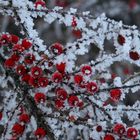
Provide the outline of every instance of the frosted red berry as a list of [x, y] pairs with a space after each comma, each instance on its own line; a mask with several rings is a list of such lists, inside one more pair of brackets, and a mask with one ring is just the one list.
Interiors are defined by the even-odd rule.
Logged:
[[140, 54], [139, 56], [138, 52], [134, 51], [130, 51], [129, 54], [130, 58], [135, 61], [140, 59]]
[[13, 68], [15, 65], [15, 61], [12, 59], [10, 58], [6, 60], [4, 64], [5, 67], [8, 68]]
[[77, 74], [74, 76], [74, 80], [75, 84], [76, 84], [80, 85], [83, 81], [83, 76], [79, 74]]
[[40, 127], [39, 129], [38, 127], [34, 133], [34, 135], [38, 138], [44, 138], [46, 134], [46, 131], [42, 128]]
[[17, 135], [22, 135], [25, 129], [25, 126], [18, 123], [15, 123], [12, 128], [12, 133], [13, 133]]
[[38, 82], [38, 78], [37, 78], [30, 76], [29, 83], [29, 85], [34, 86], [32, 87], [38, 88], [39, 86]]
[[34, 99], [36, 103], [40, 103], [43, 102], [43, 104], [46, 100], [46, 97], [44, 93], [36, 93], [34, 97]]
[[131, 139], [136, 139], [138, 135], [138, 130], [132, 127], [131, 127], [127, 129], [127, 137]]
[[65, 74], [66, 63], [61, 62], [60, 64], [56, 64], [56, 68], [59, 72], [63, 74], [64, 72]]
[[70, 106], [77, 106], [79, 102], [79, 100], [77, 96], [73, 95], [71, 95], [70, 97], [69, 95], [68, 102]]
[[94, 82], [89, 82], [88, 84], [87, 82], [86, 88], [89, 93], [93, 94], [98, 91], [98, 88], [96, 83]]
[[31, 71], [31, 75], [36, 78], [36, 77], [40, 77], [43, 73], [42, 69], [40, 67], [36, 66], [32, 67], [30, 71]]
[[120, 45], [124, 45], [125, 41], [125, 37], [121, 35], [118, 35], [118, 39], [117, 37], [118, 42]]
[[19, 75], [23, 75], [26, 74], [27, 70], [26, 70], [25, 66], [22, 65], [18, 65], [16, 69], [16, 73]]
[[25, 50], [29, 49], [32, 45], [32, 43], [27, 39], [23, 39], [22, 42], [22, 44], [21, 44], [23, 48], [24, 46]]
[[57, 90], [56, 93], [58, 99], [62, 100], [66, 100], [67, 98], [67, 94], [66, 90], [65, 90], [61, 88]]
[[8, 34], [2, 34], [0, 38], [0, 42], [4, 45], [10, 43], [11, 41], [11, 36]]
[[91, 75], [92, 71], [91, 66], [87, 65], [83, 66], [82, 65], [81, 72], [85, 75]]
[[42, 0], [36, 0], [35, 4], [35, 8], [38, 8], [38, 6], [45, 7], [46, 7], [46, 3]]
[[14, 61], [16, 62], [19, 61], [20, 57], [20, 55], [15, 53], [13, 54], [12, 54], [10, 58]]
[[35, 56], [32, 54], [27, 54], [25, 57], [24, 62], [27, 64], [32, 64], [35, 60]]
[[11, 41], [13, 44], [17, 44], [19, 40], [19, 37], [15, 35], [11, 34]]
[[106, 134], [103, 140], [115, 140], [114, 136], [110, 134]]
[[21, 122], [28, 123], [30, 122], [30, 118], [29, 115], [24, 113], [25, 114], [21, 114], [19, 118], [20, 123]]
[[82, 37], [82, 33], [81, 30], [75, 29], [74, 30], [73, 28], [72, 33], [76, 38], [81, 38]]
[[102, 126], [98, 125], [96, 128], [97, 133], [98, 132], [101, 132], [102, 130]]
[[13, 51], [15, 51], [21, 53], [25, 51], [25, 48], [20, 44], [15, 44], [13, 47]]
[[77, 25], [76, 17], [73, 16], [72, 21], [72, 27], [76, 27]]
[[59, 55], [63, 53], [63, 45], [59, 43], [54, 43], [53, 45], [52, 43], [51, 50], [55, 55]]
[[118, 101], [119, 100], [122, 93], [120, 89], [112, 89], [110, 92], [110, 96], [113, 101]]
[[52, 77], [52, 81], [56, 83], [60, 83], [62, 81], [63, 77], [61, 73], [57, 72], [53, 73]]
[[38, 85], [41, 87], [46, 87], [49, 83], [48, 78], [46, 77], [39, 77], [38, 80]]
[[55, 102], [55, 107], [58, 109], [62, 109], [64, 106], [64, 101], [57, 99]]
[[115, 125], [113, 128], [113, 132], [117, 134], [118, 135], [123, 135], [125, 132], [126, 131], [124, 125], [122, 124], [118, 124], [120, 123], [116, 124]]
[[30, 77], [32, 77], [28, 74], [24, 74], [21, 78], [22, 81], [28, 83], [29, 83]]

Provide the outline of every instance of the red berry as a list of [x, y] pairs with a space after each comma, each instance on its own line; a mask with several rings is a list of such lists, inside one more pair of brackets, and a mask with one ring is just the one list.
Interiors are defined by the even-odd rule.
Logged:
[[72, 23], [72, 27], [76, 27], [77, 25], [76, 17], [73, 16]]
[[46, 100], [46, 96], [42, 93], [36, 93], [34, 97], [34, 99], [36, 103], [40, 103], [43, 102], [43, 104]]
[[60, 64], [56, 64], [56, 68], [59, 72], [63, 74], [64, 72], [65, 74], [66, 63], [61, 62]]
[[16, 52], [22, 53], [25, 49], [22, 45], [18, 44], [15, 44], [13, 47], [13, 51], [18, 51]]
[[3, 34], [0, 39], [1, 44], [7, 44], [11, 42], [11, 36], [8, 34]]
[[30, 118], [28, 114], [21, 114], [19, 118], [20, 123], [21, 122], [28, 123], [30, 120]]
[[35, 78], [30, 76], [29, 83], [29, 85], [34, 86], [32, 87], [38, 88], [39, 87], [38, 82], [38, 78]]
[[98, 132], [101, 132], [102, 130], [102, 126], [98, 125], [96, 128], [97, 133]]
[[64, 101], [60, 100], [56, 100], [55, 103], [55, 107], [58, 109], [62, 109], [64, 106]]
[[55, 55], [59, 55], [63, 53], [63, 45], [59, 43], [54, 43], [53, 45], [52, 43], [51, 50]]
[[11, 55], [11, 59], [16, 62], [17, 61], [19, 61], [20, 57], [19, 55], [14, 53], [14, 54]]
[[32, 77], [28, 74], [24, 74], [21, 79], [23, 82], [29, 83], [30, 77]]
[[26, 74], [26, 70], [25, 66], [21, 65], [18, 65], [16, 69], [16, 73], [19, 75], [23, 75]]
[[115, 125], [113, 129], [114, 133], [118, 134], [119, 135], [123, 135], [125, 132], [125, 128], [123, 124], [119, 124], [119, 123]]
[[23, 39], [22, 41], [22, 45], [21, 43], [22, 47], [24, 47], [25, 49], [29, 49], [32, 45], [32, 43], [27, 39]]
[[106, 134], [104, 138], [104, 140], [115, 140], [114, 136], [113, 136], [110, 134]]
[[137, 6], [137, 0], [129, 0], [129, 5], [130, 9], [134, 10], [133, 9]]
[[17, 135], [22, 135], [25, 129], [25, 126], [20, 125], [22, 124], [16, 123], [15, 123], [12, 128], [12, 133], [13, 133]]
[[53, 72], [52, 79], [55, 83], [60, 83], [62, 81], [63, 77], [61, 73], [57, 72], [55, 72], [54, 74]]
[[121, 93], [122, 93], [120, 89], [112, 89], [110, 92], [110, 96], [113, 101], [118, 101], [120, 99]]
[[92, 72], [91, 66], [87, 65], [86, 65], [81, 68], [81, 72], [85, 75], [90, 75]]
[[31, 72], [32, 76], [36, 78], [36, 77], [40, 77], [41, 76], [43, 72], [41, 68], [37, 66], [35, 66], [31, 68]]
[[83, 82], [83, 76], [79, 74], [76, 74], [74, 77], [74, 82], [79, 85]]
[[42, 0], [36, 0], [35, 4], [35, 8], [38, 8], [38, 6], [45, 7], [46, 7], [46, 3]]
[[58, 99], [62, 100], [66, 100], [67, 96], [67, 92], [63, 89], [62, 90], [61, 88], [57, 90], [56, 93]]
[[42, 87], [46, 87], [48, 84], [49, 83], [48, 78], [44, 77], [40, 77], [39, 79], [38, 77], [38, 85]]
[[69, 3], [68, 2], [67, 0], [55, 0], [56, 5], [62, 7], [67, 7]]
[[77, 96], [71, 95], [73, 96], [69, 96], [68, 101], [69, 105], [72, 106], [77, 106], [79, 104], [79, 100]]
[[73, 29], [72, 32], [73, 35], [77, 38], [81, 38], [82, 36], [82, 32], [81, 31], [77, 29]]
[[4, 64], [5, 66], [5, 67], [9, 68], [13, 68], [15, 65], [15, 61], [12, 59], [10, 58], [6, 60]]
[[96, 83], [94, 82], [89, 82], [88, 84], [87, 82], [86, 88], [89, 93], [94, 94], [96, 91], [97, 93], [98, 88]]
[[140, 54], [139, 56], [138, 52], [134, 51], [130, 51], [129, 54], [130, 58], [134, 60], [135, 61], [140, 59]]
[[2, 120], [2, 116], [3, 116], [2, 112], [0, 112], [0, 120]]
[[118, 35], [118, 42], [120, 45], [124, 45], [125, 41], [125, 37], [121, 35]]
[[25, 57], [24, 63], [25, 62], [27, 64], [32, 64], [33, 62], [34, 60], [35, 62], [35, 56], [32, 54], [27, 54]]
[[34, 133], [34, 135], [38, 138], [44, 138], [46, 134], [46, 132], [43, 128], [39, 127], [41, 128], [37, 128], [37, 129]]
[[131, 127], [127, 129], [127, 137], [131, 139], [135, 139], [138, 135], [138, 130], [134, 128]]
[[11, 37], [11, 41], [13, 44], [17, 44], [19, 40], [19, 37], [15, 35], [12, 34]]

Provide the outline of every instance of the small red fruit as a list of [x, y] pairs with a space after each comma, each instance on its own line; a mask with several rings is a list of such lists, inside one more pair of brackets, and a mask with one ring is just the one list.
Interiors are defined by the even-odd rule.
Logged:
[[64, 106], [64, 101], [60, 100], [56, 100], [55, 103], [55, 107], [58, 109], [62, 109]]
[[10, 58], [6, 60], [4, 64], [5, 67], [8, 68], [13, 68], [15, 65], [15, 61], [12, 59]]
[[66, 100], [67, 98], [67, 94], [66, 90], [65, 90], [61, 88], [57, 90], [56, 93], [58, 99], [62, 100]]
[[39, 127], [41, 128], [37, 128], [37, 129], [34, 133], [35, 136], [40, 139], [40, 138], [44, 138], [46, 134], [46, 132], [43, 128]]
[[48, 78], [44, 77], [40, 77], [39, 79], [38, 77], [38, 85], [41, 87], [46, 87], [48, 84], [49, 83]]
[[74, 76], [74, 80], [75, 84], [76, 84], [80, 85], [83, 81], [83, 76], [79, 74], [77, 74]]
[[31, 68], [31, 72], [32, 76], [36, 78], [41, 76], [43, 72], [41, 68], [37, 66], [35, 66]]
[[79, 104], [79, 100], [77, 96], [71, 95], [73, 96], [69, 96], [68, 101], [69, 105], [73, 107], [73, 106], [77, 106]]
[[134, 51], [130, 51], [129, 54], [130, 58], [134, 60], [135, 61], [140, 59], [140, 54], [139, 56], [138, 52]]
[[19, 75], [23, 75], [26, 74], [26, 70], [25, 66], [21, 65], [18, 65], [16, 69], [16, 73]]
[[25, 62], [27, 64], [32, 64], [33, 62], [34, 60], [35, 62], [35, 56], [32, 54], [27, 54], [25, 57], [24, 63]]
[[56, 68], [60, 73], [64, 74], [65, 73], [66, 63], [61, 62], [60, 64], [56, 64]]
[[22, 124], [16, 123], [15, 123], [12, 128], [12, 133], [14, 133], [16, 135], [22, 135], [25, 129], [25, 126], [20, 125]]
[[52, 79], [55, 83], [60, 83], [62, 81], [63, 77], [61, 73], [57, 72], [55, 72], [54, 74], [53, 72]]
[[127, 129], [127, 137], [131, 139], [136, 139], [136, 138], [138, 135], [138, 130], [134, 128], [131, 127]]
[[114, 136], [113, 136], [110, 134], [106, 134], [104, 138], [104, 140], [115, 140]]
[[120, 89], [112, 89], [110, 92], [110, 96], [113, 101], [118, 101], [119, 100], [122, 93]]
[[86, 88], [89, 93], [94, 94], [96, 91], [97, 93], [98, 88], [96, 83], [94, 82], [89, 82], [88, 84], [87, 82]]
[[17, 44], [19, 40], [19, 37], [15, 35], [11, 34], [11, 41], [13, 44]]
[[28, 123], [30, 122], [30, 118], [28, 114], [21, 114], [19, 118], [20, 123], [21, 122]]
[[121, 35], [118, 35], [118, 39], [117, 39], [119, 44], [122, 45], [124, 45], [125, 41], [125, 37]]
[[51, 50], [55, 55], [59, 55], [63, 53], [63, 45], [59, 43], [54, 43], [53, 45], [52, 43]]
[[41, 93], [36, 93], [34, 97], [34, 99], [36, 103], [40, 103], [43, 102], [43, 104], [46, 100], [46, 98], [45, 94]]
[[92, 71], [91, 66], [87, 65], [86, 65], [81, 68], [81, 72], [85, 75], [91, 75]]
[[115, 125], [113, 129], [114, 133], [116, 133], [118, 135], [123, 135], [125, 132], [125, 128], [123, 124], [119, 124], [119, 123]]
[[44, 7], [46, 7], [46, 3], [42, 0], [36, 0], [35, 4], [35, 8], [38, 8], [39, 6]]
[[22, 44], [21, 44], [25, 49], [29, 49], [32, 45], [32, 43], [27, 39], [23, 39], [22, 42]]

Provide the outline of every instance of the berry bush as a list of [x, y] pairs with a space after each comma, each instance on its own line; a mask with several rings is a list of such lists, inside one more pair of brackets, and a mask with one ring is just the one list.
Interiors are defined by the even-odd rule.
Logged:
[[[73, 8], [70, 8], [74, 2], [65, 0], [55, 0], [55, 7], [47, 6], [48, 2], [41, 0], [32, 1], [28, 0], [0, 0], [0, 14], [13, 20], [15, 25], [19, 32], [17, 33], [13, 29], [5, 32], [1, 31], [0, 36], [0, 93], [1, 100], [0, 109], [0, 139], [3, 140], [130, 140], [140, 140], [140, 101], [138, 93], [140, 90], [140, 74], [139, 70], [140, 64], [140, 33], [136, 25], [131, 26], [123, 24], [122, 21], [116, 21], [108, 17], [104, 14], [94, 16], [88, 11], [80, 12]], [[51, 36], [52, 40], [47, 38], [51, 33], [49, 32], [46, 40], [41, 39], [39, 31], [36, 28], [36, 22], [42, 20], [50, 29], [54, 27], [62, 33], [56, 36]], [[136, 10], [138, 6], [136, 1], [129, 0], [129, 10]], [[136, 98], [133, 103], [129, 104], [126, 101], [129, 95]], [[94, 54], [89, 61], [83, 60], [89, 58], [89, 52], [93, 51]], [[111, 48], [107, 49], [106, 42], [111, 42]], [[60, 36], [63, 35], [63, 39], [56, 39]], [[132, 71], [129, 68], [129, 66], [134, 67]], [[92, 3], [100, 2], [96, 0]]]

